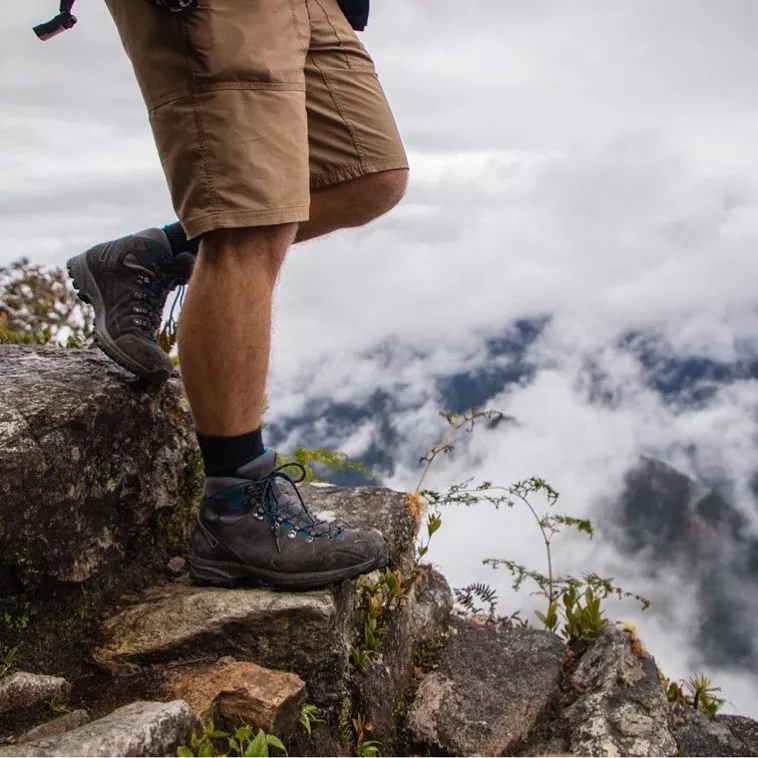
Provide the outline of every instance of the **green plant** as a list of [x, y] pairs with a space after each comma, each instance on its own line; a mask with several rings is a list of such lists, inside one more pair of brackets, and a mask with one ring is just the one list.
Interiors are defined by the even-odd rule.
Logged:
[[686, 680], [674, 681], [669, 679], [658, 669], [659, 680], [664, 689], [667, 699], [671, 703], [690, 706], [707, 717], [713, 717], [723, 706], [726, 701], [715, 694], [721, 692], [721, 688], [713, 686], [709, 678], [702, 673], [693, 676]]
[[442, 525], [442, 519], [438, 513], [432, 513], [428, 515], [426, 524], [427, 530], [427, 538], [426, 543], [419, 543], [416, 553], [415, 562], [417, 566], [426, 554], [427, 554], [432, 537], [439, 529]]
[[213, 719], [209, 719], [202, 733], [198, 733], [193, 730], [190, 739], [190, 746], [180, 746], [177, 751], [178, 758], [192, 758], [196, 756], [199, 758], [210, 758], [215, 755], [213, 740], [228, 738], [229, 733], [216, 729]]
[[75, 709], [73, 707], [64, 703], [61, 703], [54, 699], [45, 702], [53, 713], [59, 713], [63, 714], [68, 713], [73, 711]]
[[368, 758], [372, 758], [380, 755], [381, 745], [378, 741], [366, 739], [367, 734], [373, 730], [373, 726], [369, 723], [366, 723], [362, 715], [359, 715], [352, 720], [353, 727], [355, 732], [356, 746], [356, 755]]
[[301, 707], [299, 715], [299, 722], [307, 732], [310, 735], [312, 731], [312, 723], [323, 723], [322, 712], [318, 707], [312, 704], [306, 703]]
[[0, 269], [0, 344], [64, 344], [69, 347], [80, 347], [90, 343], [94, 330], [91, 311], [83, 308], [69, 282], [66, 270], [59, 268], [48, 268], [32, 263], [26, 258], [21, 258]]
[[216, 745], [224, 743], [234, 756], [243, 756], [247, 758], [267, 758], [269, 754], [269, 748], [273, 747], [279, 750], [286, 756], [287, 752], [285, 747], [279, 738], [260, 729], [256, 731], [250, 725], [244, 724], [238, 727], [233, 734], [216, 729], [214, 722], [210, 719], [202, 733], [192, 732], [190, 739], [190, 746], [180, 746], [176, 754], [181, 758], [210, 758], [217, 755], [226, 756], [230, 754], [224, 752], [216, 753]]
[[357, 642], [350, 650], [350, 662], [353, 668], [359, 669], [376, 660], [382, 638], [387, 632], [387, 615], [395, 609], [406, 595], [407, 589], [403, 587], [401, 572], [386, 569], [374, 583], [364, 578], [359, 580], [356, 592], [356, 604], [359, 629]]
[[[422, 488], [425, 481], [434, 462], [439, 455], [452, 453], [454, 449], [452, 442], [456, 434], [462, 431], [472, 432], [477, 421], [487, 420], [490, 426], [495, 426], [504, 421], [517, 421], [512, 417], [506, 416], [498, 411], [473, 409], [465, 414], [461, 413], [441, 412], [440, 416], [448, 423], [449, 428], [438, 443], [433, 446], [420, 460], [424, 466], [414, 490], [408, 495], [408, 506], [414, 522], [416, 532], [418, 532], [423, 514], [429, 510], [429, 504], [425, 497]], [[428, 552], [430, 542], [433, 535], [442, 525], [441, 514], [437, 508], [427, 516], [427, 541], [418, 545], [415, 561], [416, 567]]]
[[482, 624], [492, 624], [509, 628], [525, 628], [529, 626], [528, 621], [519, 617], [521, 612], [517, 611], [506, 617], [497, 615], [497, 592], [485, 583], [475, 582], [463, 588], [454, 588], [454, 594], [457, 602], [462, 610], [465, 617], [472, 621]]
[[316, 481], [325, 481], [314, 471], [313, 464], [325, 466], [335, 471], [354, 471], [371, 480], [377, 485], [381, 485], [380, 478], [360, 462], [353, 461], [344, 453], [337, 451], [318, 448], [310, 449], [299, 447], [292, 450], [288, 456], [280, 456], [280, 463], [293, 462], [302, 465], [306, 473], [305, 482]]
[[549, 512], [539, 515], [529, 500], [531, 495], [540, 494], [546, 498], [548, 507], [554, 506], [560, 495], [544, 480], [533, 477], [508, 487], [495, 486], [487, 480], [476, 486], [469, 480], [453, 485], [444, 493], [427, 491], [423, 494], [431, 505], [438, 508], [449, 505], [472, 505], [487, 503], [497, 508], [506, 507], [513, 508], [518, 502], [526, 507], [534, 519], [540, 531], [546, 554], [547, 575], [508, 559], [487, 559], [483, 562], [495, 568], [503, 566], [514, 576], [513, 588], [518, 591], [527, 579], [536, 586], [535, 594], [544, 597], [546, 605], [544, 611], [534, 611], [544, 629], [559, 633], [567, 639], [591, 640], [607, 621], [601, 603], [611, 595], [638, 601], [644, 611], [651, 603], [643, 597], [626, 591], [614, 585], [612, 578], [605, 578], [591, 572], [580, 578], [569, 576], [557, 576], [554, 570], [551, 546], [555, 537], [565, 526], [591, 538], [595, 532], [590, 520]]
[[272, 734], [268, 734], [264, 730], [259, 728], [255, 734], [251, 725], [242, 725], [236, 729], [235, 733], [228, 738], [230, 748], [235, 751], [236, 755], [248, 758], [266, 758], [269, 754], [269, 747], [275, 747], [287, 756], [288, 754], [284, 745], [279, 738]]
[[20, 657], [20, 644], [13, 647], [8, 647], [0, 643], [0, 678], [4, 676], [12, 670], [15, 666]]

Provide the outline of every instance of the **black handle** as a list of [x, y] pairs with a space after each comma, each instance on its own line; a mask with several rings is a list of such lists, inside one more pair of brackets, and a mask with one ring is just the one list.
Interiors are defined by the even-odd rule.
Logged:
[[46, 41], [66, 30], [72, 28], [77, 22], [77, 18], [71, 13], [75, 0], [61, 0], [59, 12], [53, 19], [33, 27], [33, 30], [39, 39]]

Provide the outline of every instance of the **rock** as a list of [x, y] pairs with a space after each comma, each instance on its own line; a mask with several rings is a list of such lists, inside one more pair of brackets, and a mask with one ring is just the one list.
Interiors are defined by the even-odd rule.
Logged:
[[658, 678], [656, 664], [637, 638], [621, 627], [608, 625], [599, 634], [584, 654], [571, 678], [571, 685], [580, 696], [562, 715], [568, 729], [570, 751], [576, 755], [599, 756], [672, 756], [677, 754], [677, 746], [668, 726], [668, 704]]
[[46, 739], [60, 735], [71, 730], [82, 726], [90, 722], [90, 717], [86, 710], [81, 709], [66, 713], [58, 718], [52, 720], [35, 727], [25, 732], [17, 738], [16, 743], [19, 744], [36, 740]]
[[102, 626], [103, 645], [95, 651], [95, 659], [113, 673], [131, 673], [144, 665], [178, 659], [228, 655], [256, 662], [262, 666], [293, 671], [307, 680], [318, 680], [317, 692], [325, 692], [342, 678], [347, 664], [345, 634], [339, 618], [337, 601], [330, 590], [299, 593], [283, 593], [257, 589], [228, 589], [196, 587], [178, 582], [146, 591], [137, 602], [107, 619]]
[[23, 641], [22, 656], [40, 668], [75, 673], [96, 619], [110, 596], [143, 585], [151, 573], [162, 574], [168, 558], [187, 541], [200, 484], [200, 462], [189, 411], [177, 378], [155, 388], [144, 387], [98, 351], [31, 346], [0, 346], [0, 450], [0, 615], [9, 618], [7, 646]]
[[187, 560], [180, 556], [174, 556], [169, 560], [167, 564], [167, 568], [171, 574], [178, 575], [184, 572], [187, 568]]
[[453, 601], [451, 590], [443, 576], [428, 566], [419, 567], [418, 577], [407, 598], [393, 615], [380, 648], [381, 655], [377, 661], [354, 673], [353, 682], [353, 698], [357, 709], [373, 727], [372, 738], [384, 744], [390, 739], [396, 708], [405, 694], [412, 671], [413, 654], [419, 647], [440, 636], [447, 628]]
[[436, 669], [424, 677], [408, 715], [408, 726], [413, 740], [429, 750], [449, 755], [504, 755], [516, 749], [536, 725], [538, 718], [551, 703], [559, 684], [565, 646], [555, 634], [529, 629], [508, 629], [490, 625], [481, 625], [456, 619], [451, 623], [457, 633], [447, 639], [441, 651]]
[[107, 716], [54, 738], [36, 740], [15, 746], [0, 748], [0, 756], [162, 756], [175, 755], [177, 747], [188, 742], [194, 717], [186, 702], [179, 700], [167, 703], [153, 702], [137, 702], [118, 709]]
[[165, 686], [165, 691], [168, 697], [185, 700], [198, 718], [204, 723], [212, 716], [216, 723], [234, 725], [242, 722], [284, 738], [297, 727], [300, 706], [305, 696], [305, 686], [302, 680], [294, 674], [264, 668], [253, 663], [223, 659], [212, 665], [203, 666], [172, 676]]
[[454, 604], [454, 598], [449, 585], [444, 576], [430, 566], [421, 566], [419, 578], [415, 585], [408, 633], [415, 645], [420, 645], [436, 638], [447, 626]]
[[31, 707], [44, 701], [53, 699], [63, 702], [68, 698], [72, 687], [64, 678], [21, 672], [17, 672], [0, 680], [0, 713]]
[[753, 756], [758, 754], [758, 723], [750, 719], [737, 716], [719, 716], [708, 718], [690, 707], [678, 705], [673, 709], [671, 721], [673, 725], [672, 731], [680, 752], [687, 756]]

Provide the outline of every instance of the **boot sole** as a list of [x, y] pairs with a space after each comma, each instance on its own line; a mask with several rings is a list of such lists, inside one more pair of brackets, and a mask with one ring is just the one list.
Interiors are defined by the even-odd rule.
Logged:
[[95, 312], [95, 331], [94, 340], [98, 347], [112, 360], [122, 367], [139, 377], [157, 385], [161, 384], [169, 378], [170, 374], [164, 371], [156, 372], [148, 372], [121, 350], [110, 336], [105, 328], [105, 308], [102, 295], [90, 270], [84, 253], [67, 260], [66, 266], [74, 288], [81, 301], [92, 306]]
[[247, 565], [228, 562], [206, 560], [192, 555], [189, 560], [191, 578], [197, 584], [229, 588], [241, 586], [254, 586], [282, 590], [299, 591], [319, 589], [385, 567], [388, 563], [387, 549], [381, 554], [361, 564], [344, 568], [327, 571], [295, 574], [271, 571]]

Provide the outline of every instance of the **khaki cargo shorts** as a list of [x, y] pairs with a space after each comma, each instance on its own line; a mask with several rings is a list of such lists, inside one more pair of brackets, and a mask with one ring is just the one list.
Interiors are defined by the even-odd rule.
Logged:
[[190, 239], [214, 229], [302, 222], [309, 218], [310, 191], [383, 170], [407, 168], [407, 160], [398, 131], [371, 59], [334, 0], [202, 0], [196, 11], [171, 13], [142, 0], [106, 0], [132, 63], [147, 106], [155, 140], [177, 215]]

